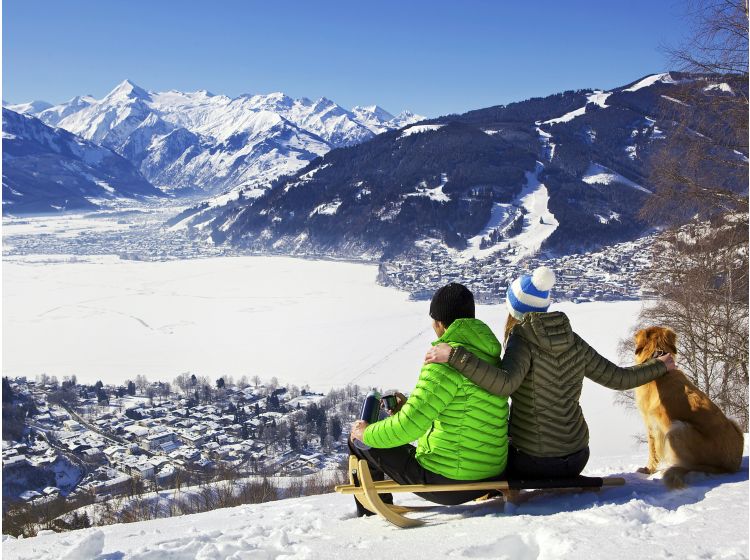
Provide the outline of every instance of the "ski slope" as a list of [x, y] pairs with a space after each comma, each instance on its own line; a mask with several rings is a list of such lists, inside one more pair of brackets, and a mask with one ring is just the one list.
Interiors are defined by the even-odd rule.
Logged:
[[[514, 263], [537, 253], [546, 239], [557, 229], [559, 223], [548, 207], [550, 197], [546, 186], [538, 179], [545, 165], [537, 160], [534, 171], [525, 172], [526, 183], [512, 204], [494, 203], [487, 223], [481, 232], [467, 240], [467, 248], [459, 251], [451, 250], [451, 254], [461, 263], [473, 258], [480, 260], [501, 251], [505, 252]], [[518, 208], [523, 208], [524, 214], [522, 231], [516, 235], [488, 247], [481, 249], [481, 243], [493, 230], [502, 229], [510, 224]], [[545, 139], [540, 134], [540, 139]]]
[[527, 213], [525, 219], [523, 232], [511, 239], [511, 247], [515, 247], [515, 256], [512, 262], [517, 262], [528, 256], [534, 255], [541, 248], [542, 244], [557, 228], [559, 224], [555, 217], [549, 210], [548, 206], [550, 197], [546, 186], [539, 181], [539, 175], [543, 169], [543, 164], [537, 161], [535, 171], [526, 173], [526, 185], [519, 196], [520, 201]]

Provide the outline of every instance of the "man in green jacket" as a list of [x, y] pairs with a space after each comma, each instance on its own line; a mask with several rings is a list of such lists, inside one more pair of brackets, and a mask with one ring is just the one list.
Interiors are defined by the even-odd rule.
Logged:
[[[439, 484], [496, 479], [504, 473], [507, 461], [508, 443], [507, 434], [508, 406], [507, 397], [495, 396], [480, 388], [447, 364], [424, 364], [416, 386], [401, 408], [388, 418], [370, 425], [360, 420], [353, 425], [350, 442], [352, 453], [368, 461], [375, 480], [382, 480], [386, 475], [401, 484]], [[501, 345], [488, 326], [475, 318], [474, 297], [467, 288], [459, 284], [451, 283], [439, 289], [432, 298], [430, 312], [438, 339], [433, 344], [444, 342], [464, 348], [495, 366], [499, 363]], [[419, 495], [433, 502], [449, 505], [462, 503], [479, 497], [485, 492], [443, 492]], [[370, 448], [362, 449], [351, 442], [357, 438]], [[358, 503], [359, 514], [367, 514], [361, 508]], [[409, 444], [418, 439], [416, 448]]]

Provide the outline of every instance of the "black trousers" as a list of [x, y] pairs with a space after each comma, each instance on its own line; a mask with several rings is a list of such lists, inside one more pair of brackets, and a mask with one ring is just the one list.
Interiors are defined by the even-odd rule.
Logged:
[[[384, 480], [385, 475], [400, 484], [445, 484], [465, 482], [480, 482], [478, 481], [461, 481], [448, 478], [428, 470], [421, 466], [416, 459], [416, 448], [409, 444], [393, 448], [372, 448], [365, 450], [360, 449], [352, 444], [350, 439], [349, 444], [350, 451], [359, 458], [367, 461], [372, 474], [373, 480]], [[457, 491], [452, 492], [416, 493], [422, 498], [435, 503], [445, 505], [454, 505], [468, 502], [487, 494], [487, 491]], [[381, 494], [381, 499], [387, 503], [392, 503], [392, 494]], [[504, 478], [501, 474], [495, 477], [484, 480], [498, 480]], [[357, 502], [358, 512], [362, 513], [361, 506]]]
[[508, 477], [512, 479], [541, 479], [573, 477], [579, 475], [586, 465], [590, 455], [588, 446], [572, 454], [562, 457], [538, 457], [527, 454], [510, 445], [508, 460]]

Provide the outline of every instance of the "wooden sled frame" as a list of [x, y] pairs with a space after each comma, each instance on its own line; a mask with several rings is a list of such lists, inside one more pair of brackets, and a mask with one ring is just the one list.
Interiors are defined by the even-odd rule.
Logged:
[[522, 480], [504, 481], [474, 482], [434, 485], [417, 484], [409, 485], [402, 485], [392, 480], [373, 481], [367, 460], [358, 460], [353, 454], [349, 456], [349, 484], [335, 486], [335, 491], [342, 494], [351, 495], [366, 509], [380, 516], [390, 523], [402, 529], [424, 525], [426, 521], [405, 517], [404, 513], [429, 510], [447, 506], [424, 506], [410, 507], [387, 504], [378, 496], [383, 493], [404, 493], [462, 491], [478, 490], [483, 491], [498, 491], [505, 494], [510, 492], [522, 490], [599, 490], [603, 487], [625, 485], [625, 479], [616, 477], [601, 478], [589, 477], [575, 477], [571, 479], [526, 481]]

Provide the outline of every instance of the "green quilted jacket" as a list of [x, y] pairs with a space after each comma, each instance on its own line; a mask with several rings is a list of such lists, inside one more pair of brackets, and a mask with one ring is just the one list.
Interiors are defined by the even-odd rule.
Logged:
[[579, 402], [584, 376], [611, 389], [624, 390], [633, 388], [651, 381], [666, 373], [666, 367], [660, 360], [651, 360], [641, 365], [625, 368], [619, 367], [602, 357], [573, 331], [566, 315], [560, 312], [527, 313], [522, 321], [512, 329], [500, 368], [486, 362], [462, 348], [455, 348], [448, 363], [481, 387], [498, 396], [512, 396], [509, 433], [514, 447], [530, 455], [540, 457], [562, 457], [583, 449], [588, 445], [589, 433]]
[[[364, 432], [363, 442], [374, 448], [392, 448], [418, 440], [416, 459], [425, 469], [455, 480], [477, 480], [498, 476], [506, 469], [508, 447], [507, 434], [508, 405], [507, 397], [495, 396], [480, 388], [447, 364], [427, 364], [422, 367], [416, 387], [400, 411], [391, 417], [370, 425]], [[451, 324], [442, 337], [433, 343], [445, 342], [453, 346], [461, 346], [491, 364], [498, 364], [501, 347], [500, 343], [487, 325], [477, 319], [458, 319]]]

